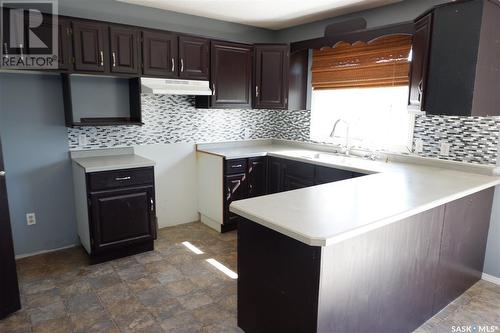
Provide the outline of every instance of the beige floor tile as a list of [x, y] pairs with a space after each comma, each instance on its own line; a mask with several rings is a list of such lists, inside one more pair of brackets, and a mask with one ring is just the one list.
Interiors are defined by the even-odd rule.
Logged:
[[[205, 261], [212, 257], [234, 271], [237, 267], [237, 232], [220, 234], [200, 223], [190, 224], [161, 229], [153, 251], [96, 265], [89, 265], [85, 251], [80, 247], [18, 260], [18, 268], [23, 310], [0, 321], [0, 333], [66, 332], [111, 333], [180, 333], [212, 332], [217, 333], [241, 333], [236, 321], [237, 311], [237, 281], [228, 277]], [[464, 325], [500, 323], [500, 287], [485, 281], [480, 281], [458, 299], [415, 331], [415, 333], [450, 333], [453, 325]], [[181, 243], [188, 241], [203, 251], [200, 255], [195, 254]]]

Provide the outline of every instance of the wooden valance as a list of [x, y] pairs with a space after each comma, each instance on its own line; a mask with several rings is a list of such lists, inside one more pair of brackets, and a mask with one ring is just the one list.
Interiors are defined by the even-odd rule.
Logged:
[[412, 39], [412, 35], [392, 35], [378, 38], [370, 42], [357, 42], [353, 44], [341, 42], [332, 47], [328, 47], [313, 51], [312, 76], [312, 83], [313, 89], [332, 89], [362, 87], [382, 87], [408, 85], [410, 68], [409, 57]]

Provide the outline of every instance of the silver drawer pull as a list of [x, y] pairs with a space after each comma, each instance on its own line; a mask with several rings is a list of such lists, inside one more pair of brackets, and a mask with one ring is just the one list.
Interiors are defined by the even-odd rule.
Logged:
[[116, 181], [120, 181], [129, 180], [132, 178], [129, 176], [125, 177], [119, 177], [115, 178]]
[[238, 165], [233, 165], [230, 167], [235, 168], [240, 168], [243, 166], [240, 164]]

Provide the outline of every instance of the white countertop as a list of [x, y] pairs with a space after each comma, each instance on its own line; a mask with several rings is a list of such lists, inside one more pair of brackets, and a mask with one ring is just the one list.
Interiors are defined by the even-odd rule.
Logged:
[[401, 220], [411, 216], [488, 188], [500, 184], [500, 177], [468, 172], [443, 168], [405, 163], [372, 161], [353, 157], [337, 156], [322, 152], [283, 145], [261, 145], [223, 147], [198, 148], [199, 151], [218, 155], [228, 158], [238, 158], [268, 155], [370, 174], [367, 176], [275, 194], [232, 202], [230, 207], [231, 211], [257, 223], [312, 246], [328, 246]]
[[155, 165], [155, 162], [135, 154], [122, 154], [118, 155], [108, 155], [87, 157], [83, 157], [73, 158], [73, 161], [83, 168], [86, 173], [95, 172], [115, 170], [136, 168], [145, 167], [150, 167]]

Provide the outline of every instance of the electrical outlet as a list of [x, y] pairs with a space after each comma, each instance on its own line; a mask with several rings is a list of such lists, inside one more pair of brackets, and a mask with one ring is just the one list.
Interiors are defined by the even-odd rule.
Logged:
[[26, 215], [27, 224], [28, 226], [32, 225], [35, 225], [36, 223], [36, 217], [35, 213], [29, 213], [27, 214]]
[[423, 140], [421, 139], [416, 139], [414, 143], [414, 153], [419, 153], [423, 152]]
[[245, 128], [244, 131], [244, 135], [246, 139], [247, 139], [251, 138], [252, 134], [252, 132], [249, 128]]
[[78, 142], [79, 146], [83, 146], [87, 145], [87, 136], [85, 134], [82, 134], [78, 135]]
[[445, 156], [449, 156], [450, 152], [450, 143], [442, 141], [440, 144], [440, 155]]

